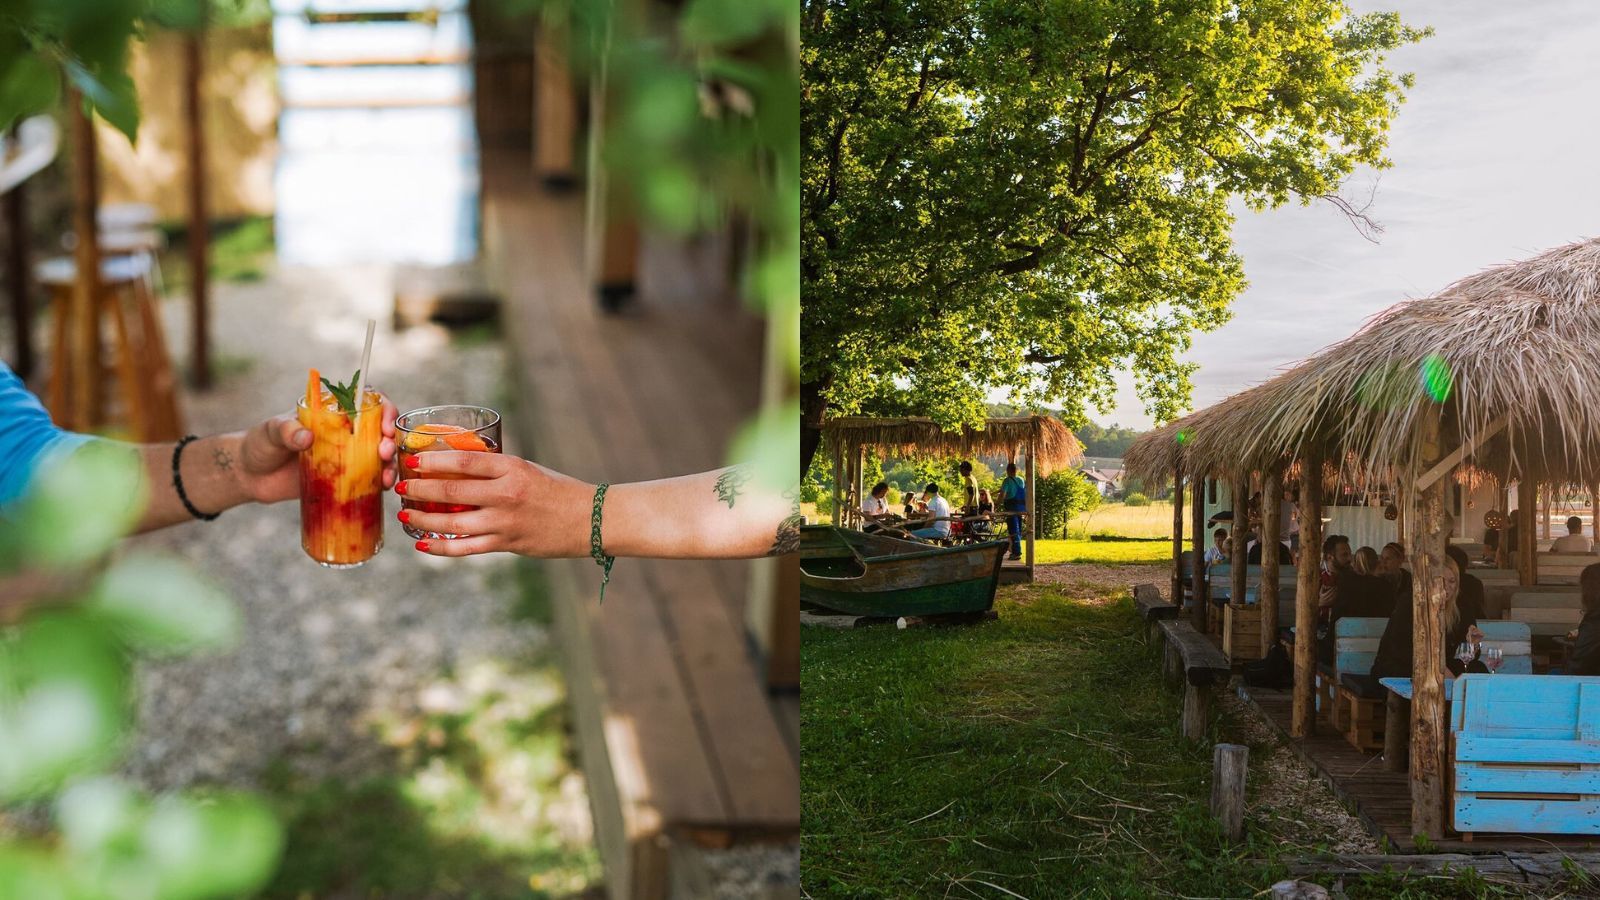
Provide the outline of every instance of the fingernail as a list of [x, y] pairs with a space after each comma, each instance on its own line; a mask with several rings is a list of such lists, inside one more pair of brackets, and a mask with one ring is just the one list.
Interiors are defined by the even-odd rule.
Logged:
[[420, 458], [416, 455], [412, 455], [404, 458], [404, 461], [407, 466], [411, 468], [416, 469], [420, 467]]
[[301, 430], [296, 433], [294, 438], [296, 445], [303, 449], [310, 446], [312, 442], [312, 433], [308, 430]]
[[420, 552], [429, 552], [430, 542], [425, 540], [416, 542], [416, 549]]
[[407, 510], [401, 510], [398, 514], [398, 519], [402, 524], [410, 524], [410, 512]]
[[400, 495], [405, 495], [407, 492], [408, 481], [401, 481], [396, 484], [395, 489], [396, 493]]

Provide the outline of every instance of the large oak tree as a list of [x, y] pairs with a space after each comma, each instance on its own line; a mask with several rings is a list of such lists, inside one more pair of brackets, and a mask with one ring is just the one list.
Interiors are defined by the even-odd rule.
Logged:
[[1007, 388], [1018, 403], [1062, 405], [1070, 418], [1110, 401], [1118, 371], [1128, 367], [1152, 416], [1169, 419], [1188, 404], [1192, 366], [1179, 361], [1194, 332], [1222, 325], [1245, 280], [1231, 238], [1230, 199], [1257, 209], [1323, 198], [1358, 216], [1337, 194], [1356, 166], [1384, 167], [1387, 132], [1411, 80], [1386, 66], [1388, 52], [1424, 36], [1391, 13], [1356, 14], [1331, 0], [804, 0], [802, 96], [802, 472], [815, 452], [824, 411], [928, 414], [949, 426], [981, 420], [989, 391]]

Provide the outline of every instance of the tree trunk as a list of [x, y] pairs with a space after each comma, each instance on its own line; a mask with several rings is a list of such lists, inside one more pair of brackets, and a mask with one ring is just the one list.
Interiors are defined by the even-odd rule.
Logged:
[[827, 405], [824, 393], [829, 384], [827, 380], [801, 383], [800, 469], [799, 477], [803, 479], [811, 464], [822, 438], [822, 431]]
[[[1446, 607], [1456, 599], [1446, 594], [1443, 579], [1446, 537], [1443, 526], [1445, 480], [1440, 479], [1425, 489], [1406, 491], [1411, 503], [1408, 541], [1414, 582], [1413, 625], [1413, 693], [1411, 721], [1410, 781], [1412, 801], [1412, 832], [1437, 840], [1443, 836], [1445, 713], [1443, 683]], [[1439, 409], [1429, 405], [1418, 422], [1419, 456], [1408, 470], [1408, 479], [1414, 480], [1419, 472], [1426, 471], [1443, 456], [1440, 446]]]
[[1282, 479], [1281, 471], [1275, 468], [1265, 474], [1262, 496], [1262, 533], [1260, 538], [1262, 549], [1262, 570], [1258, 594], [1260, 621], [1260, 650], [1263, 658], [1277, 641], [1279, 594], [1279, 559], [1278, 548], [1281, 539]]
[[1313, 735], [1315, 722], [1314, 689], [1317, 614], [1322, 556], [1322, 455], [1320, 449], [1313, 447], [1301, 459], [1299, 518], [1300, 526], [1301, 554], [1297, 571], [1293, 698], [1291, 736], [1298, 739]]
[[100, 259], [97, 228], [98, 184], [97, 141], [93, 121], [84, 109], [81, 93], [69, 86], [66, 99], [72, 145], [72, 224], [77, 243], [74, 252], [76, 279], [73, 296], [73, 334], [69, 339], [70, 373], [53, 372], [51, 378], [68, 378], [70, 388], [69, 406], [73, 414], [56, 423], [71, 430], [92, 431], [100, 425], [101, 372], [98, 303], [100, 292]]

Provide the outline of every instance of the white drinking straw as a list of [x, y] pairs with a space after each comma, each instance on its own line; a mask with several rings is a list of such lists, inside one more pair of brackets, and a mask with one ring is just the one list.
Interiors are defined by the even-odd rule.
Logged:
[[356, 408], [352, 423], [352, 428], [359, 424], [359, 417], [364, 405], [365, 393], [364, 384], [367, 378], [376, 323], [375, 319], [369, 319], [367, 324], [364, 347], [357, 377], [355, 404]]

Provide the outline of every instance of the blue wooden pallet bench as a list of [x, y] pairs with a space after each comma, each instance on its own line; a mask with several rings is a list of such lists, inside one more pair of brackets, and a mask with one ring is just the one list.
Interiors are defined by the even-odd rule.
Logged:
[[1468, 839], [1475, 832], [1570, 834], [1600, 834], [1600, 677], [1468, 674], [1456, 680], [1451, 716], [1454, 780], [1451, 802], [1452, 825]]
[[[1206, 572], [1208, 595], [1214, 603], [1225, 603], [1231, 600], [1231, 563], [1220, 563], [1212, 566]], [[1295, 589], [1297, 573], [1294, 565], [1281, 565], [1279, 571], [1280, 597], [1293, 597]], [[1245, 603], [1256, 603], [1257, 588], [1261, 579], [1262, 568], [1258, 563], [1247, 566]]]
[[1328, 716], [1330, 724], [1358, 749], [1366, 749], [1372, 738], [1372, 722], [1363, 719], [1361, 732], [1352, 731], [1353, 720], [1366, 713], [1361, 693], [1343, 682], [1342, 676], [1365, 676], [1370, 673], [1380, 640], [1389, 620], [1379, 617], [1343, 617], [1334, 623], [1335, 657], [1332, 665], [1319, 665], [1317, 694], [1320, 710]]

